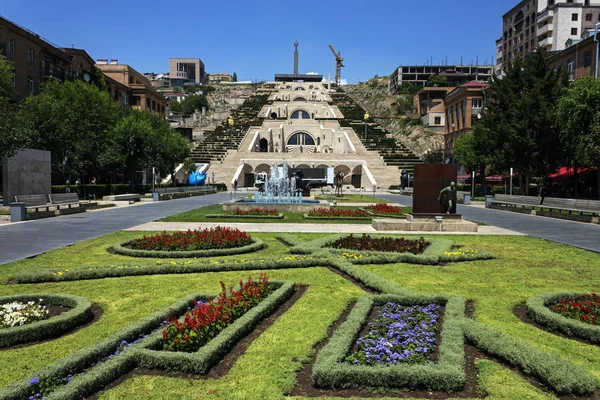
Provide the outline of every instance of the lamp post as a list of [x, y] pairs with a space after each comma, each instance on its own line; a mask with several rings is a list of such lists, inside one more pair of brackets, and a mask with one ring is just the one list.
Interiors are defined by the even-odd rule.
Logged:
[[233, 138], [232, 136], [233, 132], [234, 120], [232, 116], [229, 116], [227, 120], [229, 126], [229, 130], [230, 144], [233, 151]]
[[594, 36], [594, 40], [596, 43], [596, 55], [595, 60], [596, 58], [595, 67], [595, 77], [597, 80], [598, 76], [598, 66], [599, 56], [600, 46], [600, 42], [598, 39], [598, 28], [600, 25], [600, 23], [596, 23], [595, 26]]
[[[365, 131], [364, 135], [365, 143], [367, 139], [367, 133], [368, 127], [367, 122], [369, 118], [370, 117], [368, 113], [364, 113]], [[366, 146], [366, 142], [365, 144]]]

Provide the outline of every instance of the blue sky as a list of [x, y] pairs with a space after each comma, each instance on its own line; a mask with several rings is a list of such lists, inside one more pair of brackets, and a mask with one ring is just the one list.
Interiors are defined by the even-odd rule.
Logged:
[[478, 57], [481, 64], [490, 63], [495, 55], [495, 40], [501, 36], [502, 15], [516, 4], [519, 0], [415, 0], [328, 1], [250, 0], [207, 1], [105, 0], [101, 1], [45, 0], [0, 0], [0, 14], [61, 46], [83, 48], [94, 58], [114, 58], [142, 72], [167, 72], [169, 57], [190, 57], [203, 59], [208, 73], [236, 72], [240, 80], [272, 80], [275, 73], [293, 73], [293, 42], [298, 39], [300, 56], [299, 69], [301, 73], [314, 72], [334, 75], [335, 60], [327, 45], [332, 44], [344, 57], [346, 67], [342, 69], [342, 77], [353, 83], [366, 80], [376, 75], [388, 75], [399, 65], [422, 65], [432, 58], [436, 65], [447, 57], [449, 63], [459, 63], [462, 55], [465, 64], [474, 63]]

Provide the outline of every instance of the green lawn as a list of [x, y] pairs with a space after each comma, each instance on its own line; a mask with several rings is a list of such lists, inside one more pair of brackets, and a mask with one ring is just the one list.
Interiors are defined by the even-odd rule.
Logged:
[[[359, 267], [406, 288], [425, 293], [445, 292], [464, 296], [475, 301], [475, 320], [523, 340], [535, 347], [561, 356], [586, 369], [600, 380], [600, 347], [562, 338], [521, 322], [512, 313], [511, 309], [533, 295], [558, 290], [593, 291], [600, 287], [600, 255], [530, 237], [504, 236], [442, 235], [465, 248], [487, 250], [496, 255], [497, 259], [432, 266], [406, 264], [364, 265]], [[97, 265], [154, 264], [156, 259], [147, 260], [111, 254], [105, 250], [114, 243], [144, 234], [144, 232], [118, 232], [44, 254], [37, 257], [0, 266], [0, 278], [3, 295], [32, 292], [66, 293], [87, 297], [100, 306], [104, 313], [100, 320], [72, 334], [34, 345], [0, 351], [0, 386], [32, 375], [41, 368], [75, 351], [86, 347], [191, 293], [218, 291], [220, 281], [234, 283], [250, 275], [258, 276], [258, 271], [222, 272], [113, 278], [86, 281], [17, 285], [6, 285], [11, 275], [24, 270], [84, 268]], [[313, 346], [326, 336], [329, 325], [338, 318], [348, 303], [365, 292], [347, 280], [325, 268], [269, 270], [268, 274], [273, 279], [291, 280], [310, 287], [301, 299], [251, 344], [247, 351], [231, 368], [227, 375], [219, 379], [188, 379], [180, 377], [150, 376], [137, 376], [102, 394], [101, 399], [279, 399], [285, 397], [294, 386], [296, 373], [302, 364], [310, 359]], [[480, 360], [476, 362], [480, 389], [488, 393], [487, 399], [551, 399], [555, 397], [536, 389], [514, 372], [491, 361]], [[255, 234], [269, 246], [260, 252], [212, 259], [219, 260], [277, 258], [289, 255], [288, 248], [276, 239], [276, 234]], [[322, 236], [318, 234], [299, 234], [300, 239], [309, 240]]]
[[[332, 224], [371, 224], [371, 220], [334, 219], [320, 220], [303, 218], [304, 213], [298, 212], [284, 212], [284, 219], [278, 219], [244, 218], [206, 218], [206, 214], [224, 214], [221, 204], [217, 204], [203, 207], [173, 215], [159, 220], [162, 222], [254, 222], [277, 223], [308, 223], [313, 224], [317, 223]], [[348, 209], [353, 208], [340, 206], [339, 209]], [[404, 208], [405, 213], [409, 212], [410, 208]]]
[[10, 215], [10, 210], [8, 209], [0, 209], [0, 215]]

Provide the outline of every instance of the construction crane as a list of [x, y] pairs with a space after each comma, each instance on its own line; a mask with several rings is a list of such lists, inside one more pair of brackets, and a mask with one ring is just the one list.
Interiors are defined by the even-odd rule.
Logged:
[[341, 76], [341, 68], [344, 67], [343, 60], [341, 56], [341, 52], [336, 52], [332, 45], [330, 44], [329, 46], [335, 57], [336, 61], [336, 72], [335, 79], [336, 83], [339, 87], [340, 84]]

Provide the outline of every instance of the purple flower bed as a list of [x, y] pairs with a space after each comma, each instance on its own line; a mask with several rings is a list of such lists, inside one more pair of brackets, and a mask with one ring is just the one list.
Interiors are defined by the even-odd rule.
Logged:
[[356, 341], [357, 351], [347, 357], [346, 361], [359, 365], [392, 365], [400, 363], [418, 364], [431, 362], [431, 357], [436, 347], [436, 336], [440, 311], [440, 306], [435, 304], [424, 306], [403, 306], [396, 303], [387, 302], [373, 321], [368, 324], [368, 333]]

